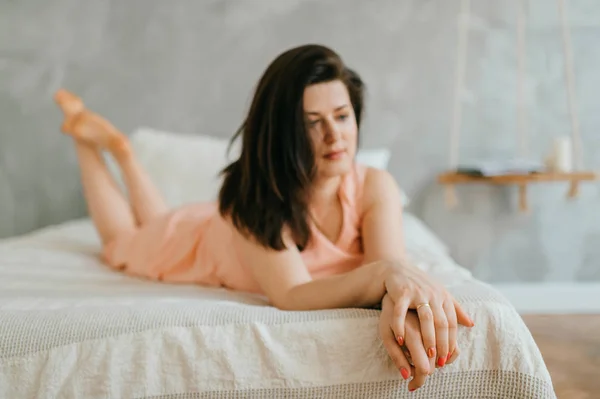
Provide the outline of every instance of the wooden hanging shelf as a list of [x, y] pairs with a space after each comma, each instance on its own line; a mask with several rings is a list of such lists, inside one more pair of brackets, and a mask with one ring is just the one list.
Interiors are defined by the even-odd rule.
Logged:
[[595, 172], [587, 171], [580, 171], [569, 173], [547, 172], [539, 172], [527, 174], [511, 174], [491, 176], [483, 176], [463, 174], [456, 172], [449, 172], [443, 173], [438, 177], [438, 181], [443, 184], [485, 183], [499, 185], [509, 185], [524, 184], [536, 182], [580, 181], [585, 181], [596, 180], [598, 177]]
[[579, 182], [597, 180], [599, 177], [597, 173], [590, 171], [580, 171], [569, 173], [547, 172], [538, 172], [527, 174], [511, 174], [491, 176], [482, 176], [465, 174], [451, 171], [440, 174], [438, 177], [438, 182], [447, 186], [447, 203], [452, 206], [458, 204], [454, 190], [454, 185], [459, 184], [475, 184], [508, 185], [515, 185], [519, 186], [519, 206], [521, 211], [525, 211], [528, 209], [527, 198], [527, 184], [546, 182], [559, 182], [563, 181], [570, 182], [570, 186], [567, 197], [572, 198], [578, 196]]

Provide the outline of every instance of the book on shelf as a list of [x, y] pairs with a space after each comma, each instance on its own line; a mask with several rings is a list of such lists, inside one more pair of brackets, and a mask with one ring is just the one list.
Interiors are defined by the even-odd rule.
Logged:
[[538, 162], [526, 160], [512, 159], [506, 160], [487, 160], [461, 164], [456, 168], [456, 173], [473, 176], [488, 177], [508, 175], [526, 175], [534, 173], [539, 173], [544, 171], [544, 165]]

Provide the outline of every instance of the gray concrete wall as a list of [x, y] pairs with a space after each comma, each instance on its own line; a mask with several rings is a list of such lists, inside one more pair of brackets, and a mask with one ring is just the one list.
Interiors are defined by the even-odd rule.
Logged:
[[[94, 0], [83, 2], [76, 0], [0, 0], [0, 237], [9, 236], [85, 215], [75, 157], [70, 141], [59, 134], [60, 116], [51, 100], [52, 93], [62, 85], [82, 95], [88, 104], [128, 133], [139, 125], [227, 137], [235, 130], [247, 106], [253, 86], [270, 59], [290, 46], [313, 41], [332, 46], [365, 77], [369, 91], [363, 145], [393, 147], [391, 170], [413, 199], [411, 210], [426, 221], [449, 244], [456, 259], [487, 281], [539, 281], [600, 280], [600, 201], [597, 183], [584, 185], [578, 200], [565, 201], [566, 184], [538, 185], [531, 190], [531, 213], [519, 215], [514, 188], [467, 187], [459, 189], [460, 207], [451, 211], [444, 206], [442, 189], [435, 183], [435, 175], [447, 166], [459, 0], [340, 0], [336, 1], [288, 0], [170, 0]], [[516, 1], [473, 0], [463, 125], [460, 159], [516, 154]], [[557, 2], [550, 0], [527, 1], [527, 103], [530, 126], [530, 154], [537, 159], [547, 152], [553, 138], [570, 133]], [[600, 118], [596, 98], [600, 88], [600, 3], [595, 0], [568, 1], [574, 51], [579, 111], [587, 167], [600, 167]]]

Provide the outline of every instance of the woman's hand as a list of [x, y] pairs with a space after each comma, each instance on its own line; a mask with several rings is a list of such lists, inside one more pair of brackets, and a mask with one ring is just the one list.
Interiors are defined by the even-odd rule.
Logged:
[[442, 286], [434, 282], [423, 272], [417, 268], [402, 262], [405, 258], [404, 235], [402, 219], [403, 208], [401, 191], [393, 176], [387, 171], [369, 168], [365, 176], [362, 201], [363, 213], [361, 229], [365, 264], [381, 263], [381, 274], [377, 274], [373, 279], [375, 293], [379, 294], [378, 300], [388, 293], [395, 305], [395, 324], [394, 328], [400, 340], [404, 339], [404, 327], [406, 314], [409, 308], [417, 311], [428, 355], [442, 366], [447, 360], [448, 354], [453, 352], [456, 347], [457, 324], [473, 327], [473, 323], [463, 310]]
[[417, 312], [420, 329], [428, 358], [433, 359], [438, 367], [442, 367], [450, 361], [454, 361], [459, 352], [457, 346], [457, 328], [458, 324], [470, 327], [475, 325], [462, 308], [444, 287], [434, 281], [425, 273], [419, 269], [410, 265], [390, 265], [385, 277], [385, 287], [389, 296], [394, 305], [394, 314], [391, 326], [396, 335], [396, 339], [401, 346], [406, 338], [409, 315], [409, 309], [413, 309]]
[[404, 339], [403, 346], [396, 340], [397, 335], [393, 327], [395, 323], [394, 316], [394, 310], [395, 306], [389, 295], [385, 295], [382, 302], [382, 309], [379, 326], [379, 332], [385, 348], [404, 379], [407, 380], [413, 375], [413, 378], [408, 385], [409, 390], [412, 391], [424, 385], [426, 379], [435, 369], [432, 359], [428, 358], [423, 342], [421, 333], [420, 324], [418, 317], [414, 311], [409, 311], [406, 316]]

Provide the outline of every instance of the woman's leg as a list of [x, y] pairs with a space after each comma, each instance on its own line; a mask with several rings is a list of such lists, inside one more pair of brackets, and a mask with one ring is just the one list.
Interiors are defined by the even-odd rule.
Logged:
[[107, 244], [119, 233], [134, 230], [136, 226], [135, 219], [128, 202], [119, 189], [111, 175], [98, 148], [94, 143], [88, 142], [79, 138], [75, 128], [80, 115], [84, 112], [83, 103], [76, 97], [60, 91], [56, 94], [55, 99], [62, 110], [65, 117], [62, 127], [62, 131], [73, 136], [78, 160], [80, 167], [80, 173], [84, 195], [86, 199], [88, 211], [93, 221], [103, 243]]
[[115, 238], [118, 233], [136, 230], [136, 222], [130, 206], [112, 177], [99, 150], [94, 146], [75, 139], [75, 145], [80, 168], [81, 179], [84, 193], [87, 203], [88, 211], [93, 221], [103, 243], [106, 244]]
[[129, 145], [125, 145], [116, 151], [113, 151], [112, 154], [119, 166], [128, 191], [130, 202], [139, 225], [143, 224], [149, 220], [153, 219], [166, 213], [169, 209], [162, 195], [152, 181], [147, 173], [139, 162]]
[[129, 144], [127, 137], [116, 129], [112, 124], [100, 116], [85, 109], [80, 99], [68, 92], [61, 90], [56, 95], [57, 101], [62, 105], [63, 109], [78, 109], [74, 104], [81, 104], [80, 111], [72, 118], [65, 123], [64, 130], [83, 141], [109, 151], [118, 164], [125, 182], [130, 199], [130, 205], [137, 220], [137, 224], [140, 225], [167, 212], [168, 208], [164, 199], [143, 168], [138, 161]]

